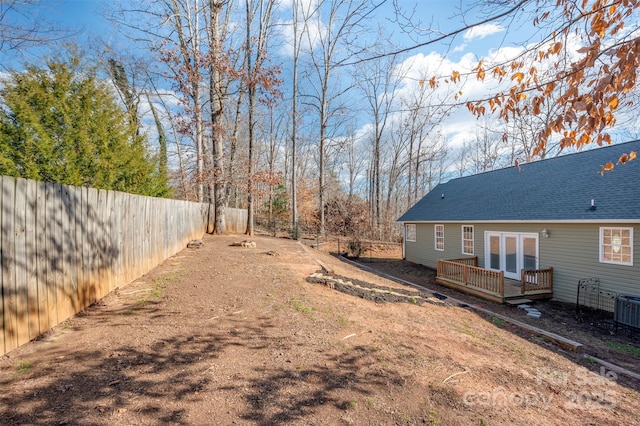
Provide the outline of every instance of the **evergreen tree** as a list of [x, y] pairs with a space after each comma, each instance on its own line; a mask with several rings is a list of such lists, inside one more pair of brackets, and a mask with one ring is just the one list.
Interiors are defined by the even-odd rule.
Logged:
[[111, 189], [146, 195], [163, 196], [169, 191], [166, 185], [158, 185], [154, 161], [148, 152], [145, 137], [138, 132], [137, 125], [118, 103], [110, 86], [98, 79], [95, 69], [81, 69], [78, 59], [66, 61], [49, 61], [45, 69], [32, 66], [21, 72], [13, 71], [3, 83], [0, 93], [2, 100], [0, 108], [0, 174], [23, 177], [37, 180], [104, 189]]

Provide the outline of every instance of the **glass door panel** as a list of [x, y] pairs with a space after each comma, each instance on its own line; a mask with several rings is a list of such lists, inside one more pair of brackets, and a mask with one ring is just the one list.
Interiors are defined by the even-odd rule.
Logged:
[[505, 275], [508, 276], [517, 278], [518, 268], [518, 236], [505, 235], [504, 239], [505, 253]]
[[497, 270], [501, 270], [500, 261], [500, 235], [490, 235], [489, 238], [490, 246], [490, 250], [489, 269]]
[[537, 242], [536, 238], [523, 236], [522, 240], [523, 254], [523, 264], [522, 268], [528, 270], [533, 270], [537, 269]]

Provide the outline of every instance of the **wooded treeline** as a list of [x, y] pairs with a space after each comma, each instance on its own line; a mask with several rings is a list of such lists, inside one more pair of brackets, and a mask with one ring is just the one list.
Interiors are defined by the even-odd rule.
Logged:
[[[434, 68], [415, 68], [407, 58], [415, 52], [391, 44], [391, 30], [381, 26], [374, 17], [383, 3], [393, 3], [397, 27], [418, 37], [419, 28], [402, 11], [400, 3], [357, 0], [278, 1], [274, 0], [154, 0], [141, 3], [124, 1], [105, 9], [104, 16], [127, 42], [116, 47], [111, 39], [94, 40], [90, 56], [117, 96], [129, 133], [127, 147], [151, 146], [142, 157], [152, 195], [167, 195], [169, 188], [176, 198], [213, 203], [217, 214], [210, 232], [225, 233], [224, 209], [228, 206], [248, 209], [247, 233], [252, 233], [255, 216], [288, 222], [293, 236], [299, 226], [322, 235], [327, 233], [389, 240], [400, 237], [395, 219], [443, 179], [490, 170], [560, 153], [560, 138], [544, 137], [544, 148], [537, 143], [553, 121], [558, 132], [569, 131], [554, 121], [557, 114], [566, 114], [566, 104], [550, 101], [516, 107], [499, 122], [484, 115], [479, 103], [469, 107], [479, 116], [473, 137], [453, 145], [442, 125], [464, 106], [459, 71], [437, 76]], [[531, 21], [540, 20], [535, 7], [542, 6], [546, 35], [562, 27], [567, 9], [530, 0], [515, 8], [512, 2], [486, 3], [493, 15], [487, 22], [518, 14]], [[503, 59], [499, 66], [481, 62], [462, 78], [484, 80], [485, 74], [521, 66]], [[553, 87], [540, 86], [545, 96], [568, 100], [562, 78]], [[517, 57], [520, 62], [537, 55], [551, 35]], [[518, 90], [537, 90], [534, 86], [513, 86], [511, 95], [524, 105], [526, 96]], [[584, 17], [601, 18], [574, 10], [576, 28]], [[35, 75], [46, 66], [37, 63], [25, 72]], [[540, 70], [529, 69], [533, 81], [545, 71], [540, 64]], [[570, 71], [572, 52], [568, 52], [564, 66]], [[489, 101], [493, 106], [502, 99], [496, 96]], [[66, 183], [93, 185], [85, 180]], [[620, 41], [633, 41], [628, 32]], [[129, 170], [129, 165], [118, 165], [117, 170]], [[16, 109], [5, 101], [5, 111]], [[4, 49], [19, 49], [15, 42]], [[452, 40], [460, 31], [445, 35]], [[523, 80], [516, 73], [511, 81]], [[617, 35], [609, 32], [610, 42]]]

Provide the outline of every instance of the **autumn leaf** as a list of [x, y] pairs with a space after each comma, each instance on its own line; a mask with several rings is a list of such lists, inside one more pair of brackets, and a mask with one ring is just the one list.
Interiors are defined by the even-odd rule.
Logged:
[[435, 89], [437, 85], [437, 81], [435, 76], [433, 76], [429, 81], [430, 88]]
[[471, 102], [467, 102], [466, 107], [467, 105], [468, 110], [472, 113], [474, 113], [475, 107], [473, 103]]
[[609, 108], [613, 110], [613, 109], [617, 109], [619, 100], [617, 96], [615, 96], [611, 98], [609, 102]]
[[635, 159], [636, 157], [636, 152], [634, 151], [632, 151], [627, 154], [628, 153], [624, 153], [620, 156], [617, 164], [625, 164]]
[[550, 82], [545, 86], [545, 90], [544, 91], [545, 95], [549, 97], [553, 91], [555, 87], [555, 83], [554, 82]]
[[457, 71], [453, 71], [452, 74], [452, 80], [454, 84], [460, 80], [460, 73]]
[[563, 44], [562, 42], [557, 42], [553, 44], [553, 45], [550, 49], [550, 53], [553, 54], [557, 54], [562, 50]]
[[419, 84], [420, 87], [423, 87], [424, 85], [424, 80], [419, 80], [418, 84]]
[[617, 164], [625, 164], [628, 162], [629, 158], [628, 154], [624, 153], [619, 157]]
[[601, 173], [601, 175], [604, 175], [605, 172], [610, 171], [614, 169], [614, 166], [612, 162], [609, 162], [602, 166]]
[[522, 72], [518, 72], [512, 75], [511, 80], [517, 79], [518, 83], [521, 83], [524, 77], [524, 75]]

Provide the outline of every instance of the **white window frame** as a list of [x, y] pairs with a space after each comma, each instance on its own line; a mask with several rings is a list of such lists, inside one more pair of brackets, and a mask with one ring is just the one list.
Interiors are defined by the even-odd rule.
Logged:
[[416, 224], [405, 224], [405, 237], [407, 242], [416, 242], [416, 235], [417, 237], [416, 228]]
[[[472, 225], [462, 225], [461, 230], [461, 232], [462, 254], [467, 255], [474, 255], [474, 247], [475, 243], [474, 239], [475, 237], [474, 230], [474, 226]], [[471, 238], [466, 240], [465, 236], [465, 228], [470, 228]], [[470, 242], [471, 244], [471, 251], [466, 253], [465, 249], [466, 247], [465, 242]]]
[[[434, 227], [434, 249], [437, 251], [444, 251], [445, 249], [444, 225], [442, 224], [435, 224]], [[441, 245], [440, 249], [438, 246], [438, 242], [441, 241]], [[439, 233], [439, 229], [441, 230]]]
[[[634, 240], [633, 233], [634, 227], [619, 227], [611, 226], [609, 227], [600, 227], [599, 232], [599, 259], [600, 263], [613, 264], [629, 266], [633, 266], [633, 244]], [[629, 256], [630, 262], [625, 262], [621, 260], [609, 259], [605, 257], [606, 253], [605, 246], [605, 231], [609, 231], [612, 233], [616, 231], [625, 232], [629, 232], [629, 244], [624, 246], [629, 248], [630, 255]], [[612, 241], [609, 245], [611, 245], [611, 249], [615, 251], [614, 244], [621, 247], [623, 247], [622, 240], [616, 244]]]

